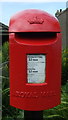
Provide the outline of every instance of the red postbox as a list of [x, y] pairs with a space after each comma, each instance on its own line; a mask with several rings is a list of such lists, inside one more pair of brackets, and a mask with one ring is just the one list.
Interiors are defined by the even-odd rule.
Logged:
[[60, 104], [61, 86], [61, 39], [60, 26], [58, 20], [46, 12], [40, 10], [36, 10], [32, 9], [33, 10], [27, 10], [20, 12], [12, 17], [10, 21], [9, 30], [10, 33], [9, 38], [10, 49], [9, 53], [10, 57], [10, 105], [20, 109], [33, 111], [37, 111], [49, 109], [54, 107]]

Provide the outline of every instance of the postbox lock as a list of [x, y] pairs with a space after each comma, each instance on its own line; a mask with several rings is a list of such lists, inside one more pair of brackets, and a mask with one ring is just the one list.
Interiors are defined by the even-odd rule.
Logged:
[[43, 19], [36, 16], [37, 17], [34, 17], [28, 20], [29, 23], [32, 24], [43, 24], [44, 20]]

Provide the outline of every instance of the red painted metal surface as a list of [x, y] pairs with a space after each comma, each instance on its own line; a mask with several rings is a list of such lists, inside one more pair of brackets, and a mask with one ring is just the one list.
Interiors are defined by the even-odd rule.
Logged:
[[[9, 38], [10, 49], [9, 53], [10, 57], [10, 105], [20, 109], [33, 111], [37, 111], [49, 109], [54, 107], [60, 104], [61, 100], [60, 101], [61, 97], [61, 38], [60, 27], [58, 22], [55, 18], [51, 16], [47, 13], [39, 10], [28, 10], [24, 11], [23, 13], [23, 11], [11, 18], [9, 29], [10, 33], [11, 31]], [[38, 84], [27, 83], [27, 54], [44, 54], [46, 57], [46, 78], [44, 83], [36, 83]], [[44, 37], [40, 37], [37, 35], [42, 35], [41, 32], [44, 32]], [[22, 32], [22, 37], [18, 32]], [[51, 36], [50, 32], [54, 35], [55, 36]], [[30, 34], [32, 35], [32, 36], [31, 38], [29, 35], [27, 35]], [[25, 34], [26, 34], [24, 37], [23, 36]], [[39, 31], [41, 33], [38, 33]], [[49, 34], [50, 36], [50, 37], [48, 36]], [[35, 33], [36, 31], [37, 33]]]
[[46, 32], [50, 32], [48, 31], [52, 32], [56, 32], [56, 31], [60, 32], [60, 27], [57, 19], [52, 16], [46, 12], [39, 10], [26, 10], [21, 12], [20, 12], [12, 17], [10, 21], [10, 26], [9, 31], [12, 32], [44, 32], [42, 31]]

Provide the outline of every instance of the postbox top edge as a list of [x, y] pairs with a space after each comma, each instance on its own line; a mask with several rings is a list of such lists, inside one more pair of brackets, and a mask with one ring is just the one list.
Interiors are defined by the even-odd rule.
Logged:
[[32, 29], [30, 30], [26, 29], [22, 30], [18, 29], [20, 30], [14, 29], [9, 29], [9, 33], [14, 33], [27, 32], [51, 32], [60, 33], [61, 31], [61, 29], [60, 29], [55, 30], [57, 29], [50, 30], [45, 29], [47, 30], [43, 30], [39, 29], [41, 30], [36, 29]]
[[48, 30], [50, 31], [44, 30], [46, 31], [42, 30], [44, 31], [40, 30], [28, 30], [30, 31], [26, 30], [22, 31], [13, 30], [9, 30], [9, 33], [15, 33], [28, 32], [51, 32], [60, 33], [62, 31], [60, 30]]
[[44, 31], [45, 32], [52, 32], [50, 31], [56, 32], [60, 32], [61, 31], [58, 19], [46, 12], [41, 10], [35, 9], [28, 9], [30, 10], [25, 10], [20, 12], [16, 14], [12, 17], [11, 17], [9, 25], [9, 32], [36, 32], [34, 31], [38, 32], [36, 31], [40, 32], [38, 31], [42, 32]]

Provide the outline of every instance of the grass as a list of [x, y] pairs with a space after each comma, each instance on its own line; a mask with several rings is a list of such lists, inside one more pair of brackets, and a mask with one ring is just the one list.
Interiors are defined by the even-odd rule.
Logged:
[[51, 109], [47, 110], [44, 111], [44, 118], [46, 118], [46, 120], [52, 120], [50, 119], [55, 120], [68, 120], [68, 83], [65, 84], [67, 85], [63, 85], [62, 88], [61, 100], [61, 104]]

